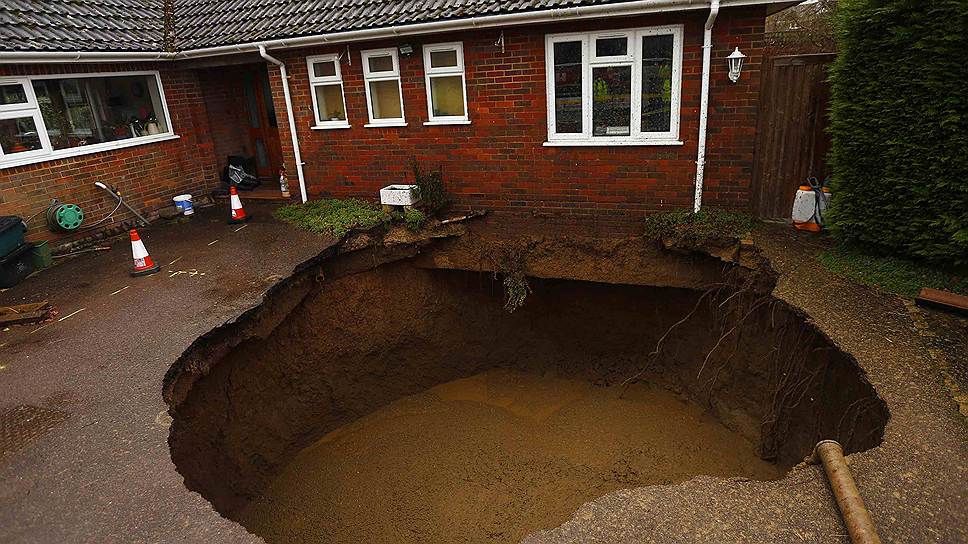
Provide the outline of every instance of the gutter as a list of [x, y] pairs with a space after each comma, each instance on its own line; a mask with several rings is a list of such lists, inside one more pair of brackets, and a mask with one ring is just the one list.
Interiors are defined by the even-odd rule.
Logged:
[[298, 180], [300, 187], [301, 199], [304, 204], [307, 200], [307, 194], [304, 177], [303, 166], [296, 128], [286, 66], [283, 62], [268, 54], [264, 45], [260, 45], [258, 48], [259, 53], [266, 61], [279, 67], [287, 113], [288, 121], [291, 137]]
[[709, 99], [709, 87], [711, 64], [712, 36], [712, 30], [720, 9], [720, 0], [710, 0], [710, 11], [704, 29], [702, 78], [701, 91], [697, 162], [694, 202], [694, 213], [699, 212], [701, 205], [703, 189], [707, 134]]
[[[175, 60], [258, 52], [260, 48], [273, 49], [283, 49], [428, 34], [508, 26], [572, 21], [581, 19], [628, 16], [662, 12], [681, 11], [702, 8], [710, 4], [709, 0], [636, 0], [627, 2], [574, 7], [457, 19], [371, 29], [357, 30], [318, 35], [185, 50], [178, 52], [95, 52], [91, 51], [71, 52], [0, 52], [0, 63], [19, 63], [137, 61]], [[781, 3], [788, 3], [788, 0], [722, 0], [722, 6], [727, 7]]]

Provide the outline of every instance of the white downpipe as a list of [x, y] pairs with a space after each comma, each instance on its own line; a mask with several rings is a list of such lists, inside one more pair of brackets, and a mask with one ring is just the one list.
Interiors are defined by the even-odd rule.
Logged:
[[263, 59], [279, 67], [287, 113], [288, 121], [294, 153], [294, 159], [296, 164], [297, 176], [300, 188], [301, 199], [304, 204], [307, 200], [307, 194], [303, 171], [303, 164], [297, 135], [292, 103], [289, 86], [287, 70], [284, 63], [268, 54], [264, 45], [259, 45], [259, 53]]
[[720, 0], [712, 0], [710, 4], [710, 12], [705, 24], [703, 46], [703, 59], [699, 127], [696, 177], [695, 182], [694, 213], [701, 209], [706, 151], [709, 98], [709, 88], [711, 64], [712, 36], [712, 30], [720, 9]]

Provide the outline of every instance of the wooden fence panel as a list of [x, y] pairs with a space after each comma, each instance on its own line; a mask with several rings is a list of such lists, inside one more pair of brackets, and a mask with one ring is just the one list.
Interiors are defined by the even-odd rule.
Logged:
[[753, 213], [762, 218], [789, 218], [797, 187], [808, 177], [815, 176], [821, 181], [831, 173], [826, 160], [830, 147], [830, 139], [827, 134], [830, 88], [827, 79], [827, 68], [835, 57], [834, 53], [770, 57], [764, 62], [763, 77], [757, 133], [757, 152], [752, 181], [752, 201]]

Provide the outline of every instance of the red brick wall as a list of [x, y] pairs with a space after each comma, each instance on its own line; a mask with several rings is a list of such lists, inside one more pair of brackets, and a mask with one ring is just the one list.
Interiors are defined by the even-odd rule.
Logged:
[[211, 137], [214, 147], [214, 155], [219, 167], [223, 166], [227, 156], [232, 155], [251, 156], [255, 153], [248, 145], [248, 141], [243, 131], [248, 127], [239, 67], [229, 66], [197, 71], [203, 97]]
[[[696, 165], [702, 38], [705, 10], [650, 16], [504, 29], [505, 52], [495, 45], [501, 29], [350, 44], [351, 66], [344, 57], [342, 68], [350, 130], [311, 130], [313, 114], [305, 60], [306, 55], [346, 52], [345, 45], [272, 52], [287, 64], [307, 185], [311, 196], [375, 198], [380, 186], [412, 180], [408, 164], [411, 156], [428, 166], [442, 164], [447, 186], [458, 206], [607, 223], [627, 222], [658, 210], [692, 206]], [[543, 147], [547, 138], [544, 37], [547, 33], [676, 24], [685, 24], [680, 138], [683, 146], [581, 147]], [[715, 27], [711, 85], [708, 156], [704, 205], [746, 209], [752, 171], [765, 8], [723, 9]], [[464, 45], [469, 114], [473, 124], [465, 126], [423, 126], [427, 113], [421, 44], [462, 40]], [[415, 54], [400, 58], [407, 128], [364, 128], [367, 118], [360, 50], [396, 46], [405, 43], [414, 45]], [[737, 46], [748, 56], [739, 84], [728, 81], [725, 57]], [[286, 164], [293, 179], [295, 171], [288, 125], [279, 123]], [[278, 69], [269, 69], [278, 112], [285, 111]]]
[[[117, 186], [126, 196], [126, 200], [137, 210], [150, 214], [171, 203], [174, 195], [186, 192], [205, 194], [218, 184], [211, 136], [198, 79], [194, 72], [177, 69], [169, 65], [129, 64], [73, 65], [0, 65], [0, 75], [26, 75], [48, 73], [128, 71], [160, 69], [162, 83], [174, 131], [180, 138], [176, 139], [0, 170], [0, 215], [16, 215], [26, 218], [45, 209], [52, 199], [79, 205], [85, 211], [88, 223], [99, 220], [114, 208], [116, 202], [93, 184], [97, 180]], [[50, 233], [41, 214], [29, 223], [28, 239], [48, 239], [63, 242], [90, 235], [90, 231], [65, 236]], [[133, 216], [122, 208], [115, 216], [115, 220], [125, 220]]]

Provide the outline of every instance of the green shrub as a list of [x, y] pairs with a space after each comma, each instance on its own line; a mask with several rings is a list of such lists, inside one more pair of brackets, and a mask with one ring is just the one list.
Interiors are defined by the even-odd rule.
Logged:
[[841, 0], [837, 19], [840, 53], [832, 68], [831, 132], [833, 139], [834, 197], [830, 215], [832, 232], [842, 241], [897, 255], [945, 263], [968, 264], [968, 71], [965, 54], [968, 49], [968, 3], [964, 0]]
[[698, 247], [723, 243], [730, 243], [749, 234], [757, 226], [757, 220], [746, 214], [721, 210], [701, 210], [696, 213], [686, 209], [680, 209], [648, 216], [645, 221], [645, 234], [649, 239], [666, 241], [677, 247]]
[[426, 220], [426, 215], [421, 211], [415, 208], [409, 208], [404, 211], [403, 215], [403, 219], [407, 229], [413, 232], [419, 231], [423, 226]]
[[279, 219], [317, 233], [338, 236], [342, 236], [354, 229], [367, 229], [381, 224], [385, 225], [389, 223], [391, 216], [376, 205], [361, 200], [353, 199], [340, 200], [338, 199], [308, 201], [302, 204], [296, 204], [284, 206], [277, 209], [273, 214]]
[[447, 204], [448, 200], [447, 194], [444, 187], [442, 170], [438, 165], [438, 169], [427, 171], [423, 170], [416, 159], [411, 159], [411, 165], [413, 170], [415, 183], [419, 189], [420, 195], [420, 205], [433, 214], [439, 211]]

